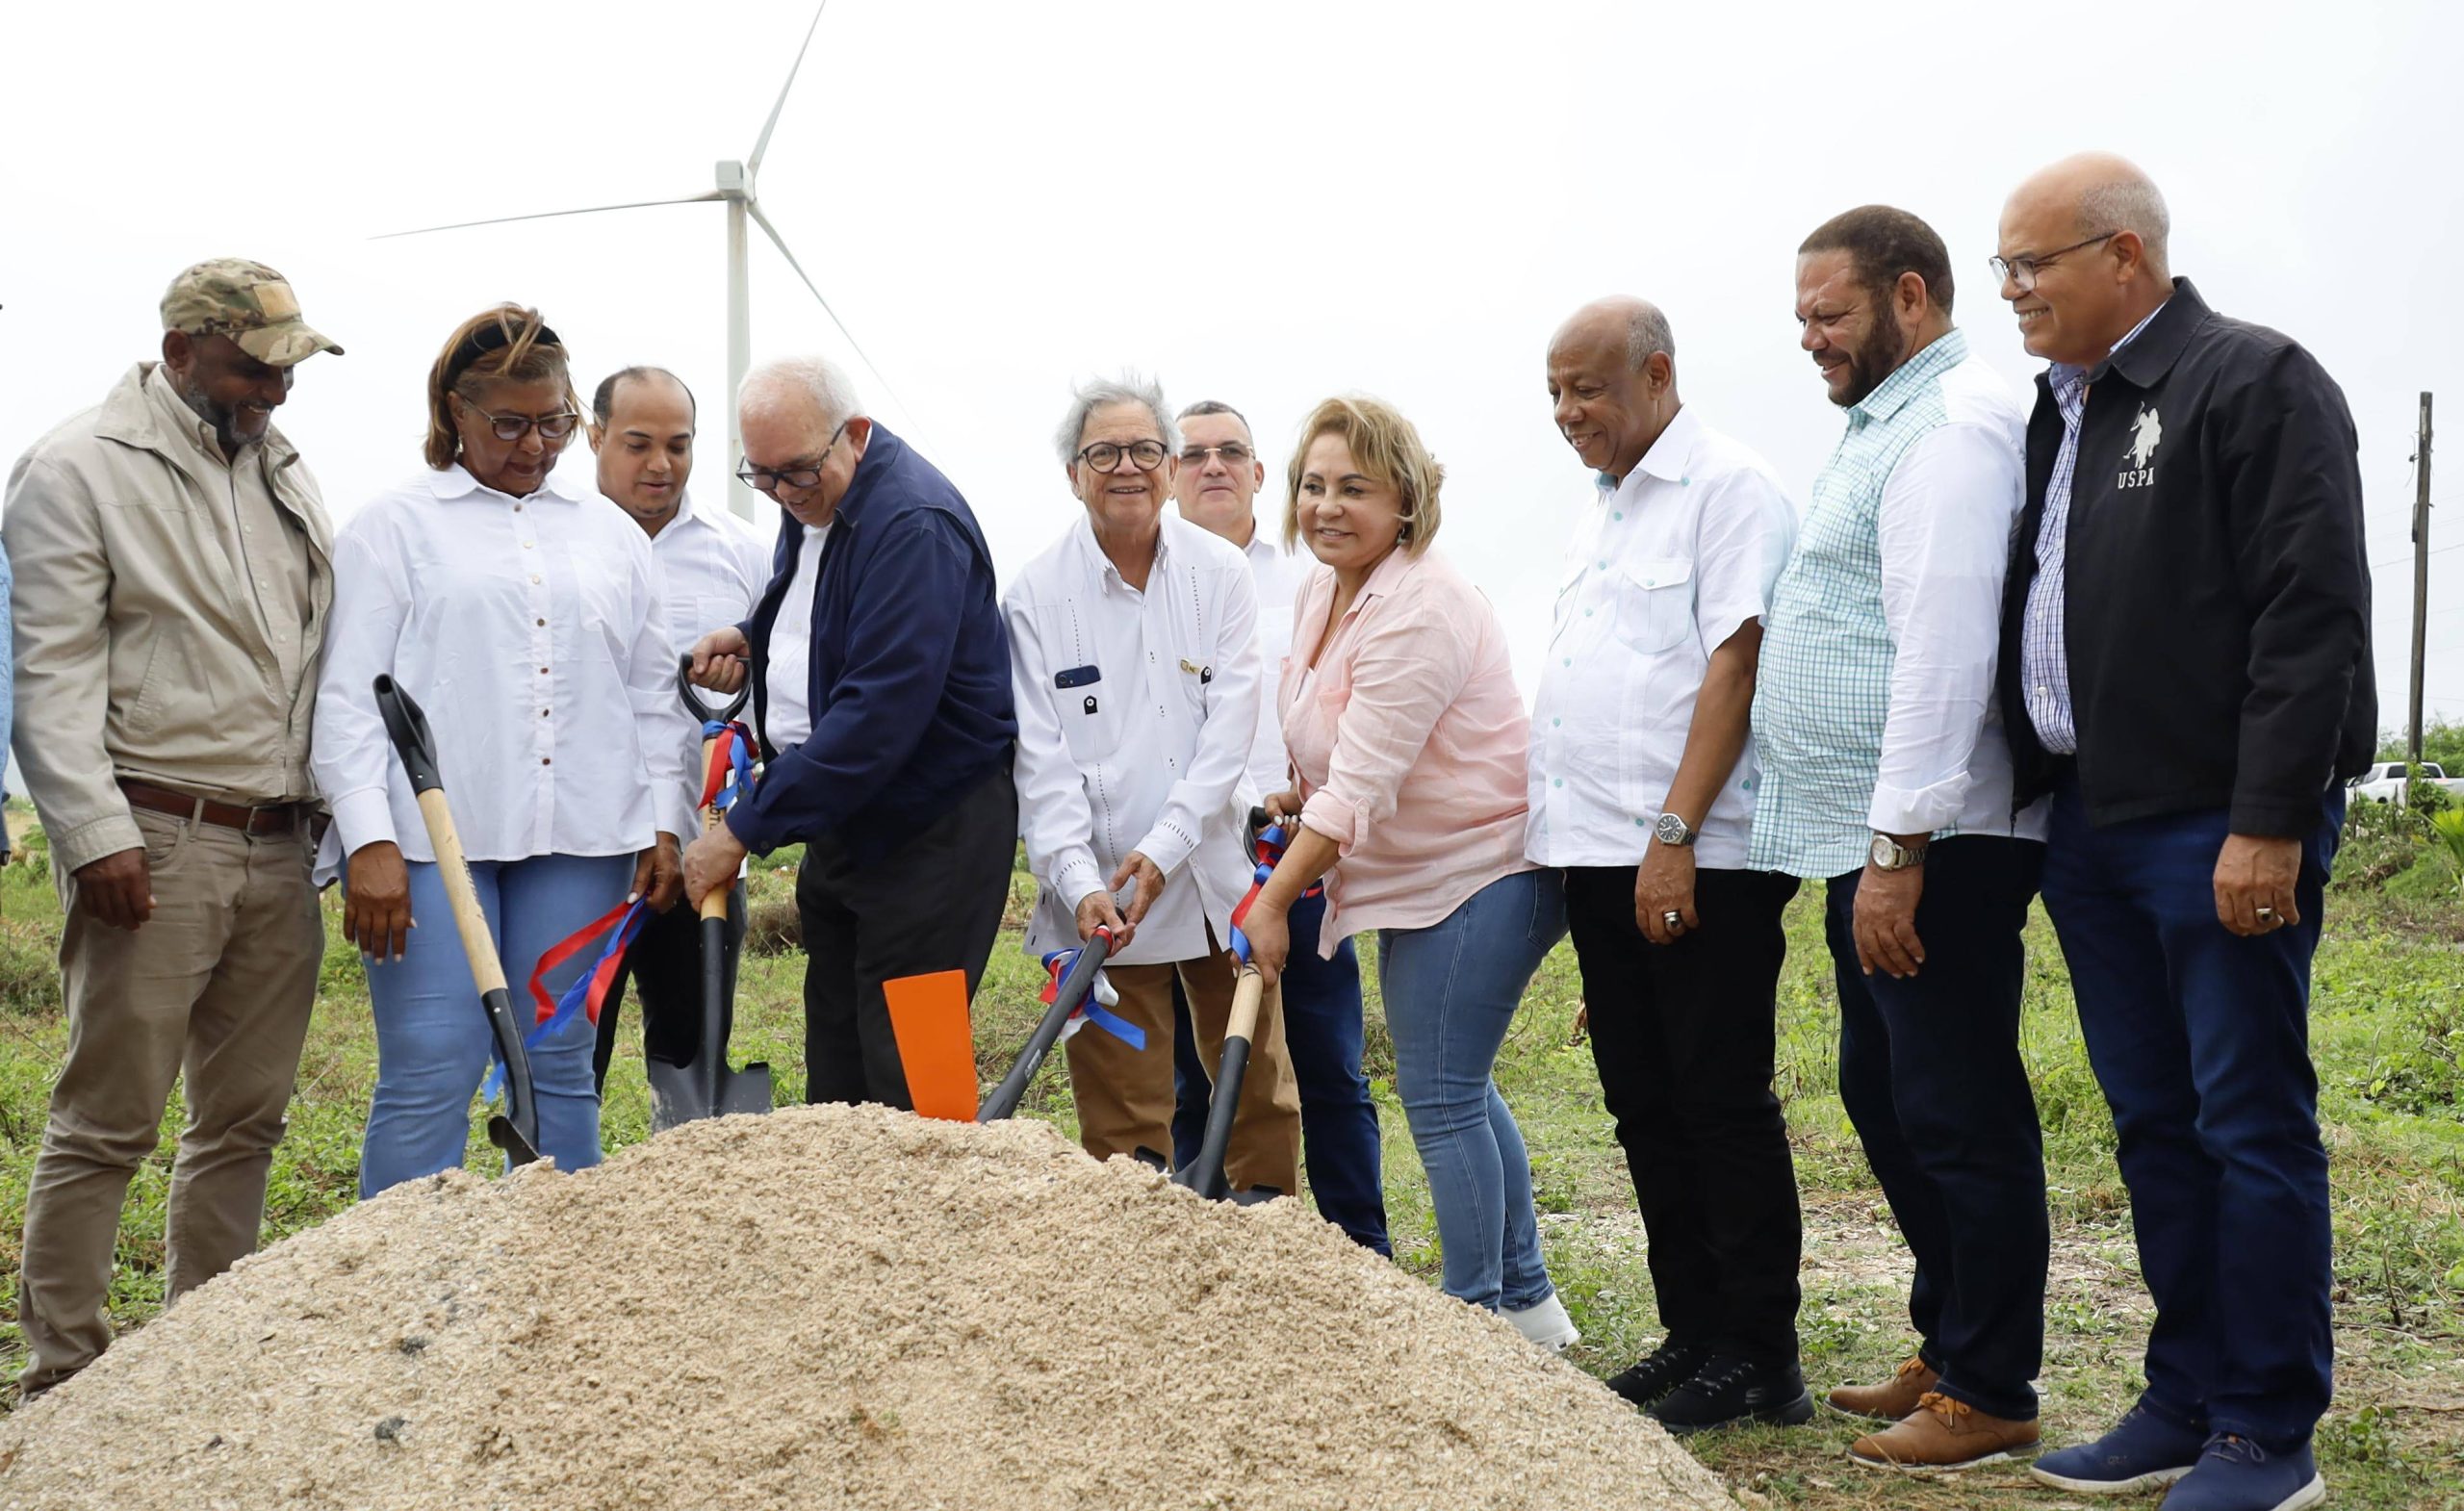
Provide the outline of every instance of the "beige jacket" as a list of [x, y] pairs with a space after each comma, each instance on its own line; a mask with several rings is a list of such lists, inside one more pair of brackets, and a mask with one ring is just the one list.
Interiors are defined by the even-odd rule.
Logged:
[[262, 804], [313, 796], [308, 765], [317, 668], [332, 594], [331, 533], [315, 479], [278, 430], [242, 453], [240, 467], [257, 468], [275, 507], [306, 542], [308, 602], [268, 605], [248, 586], [235, 474], [202, 438], [209, 433], [146, 362], [137, 364], [97, 406], [56, 427], [16, 462], [9, 480], [0, 534], [14, 572], [15, 751], [57, 862], [71, 870], [143, 842], [115, 780], [121, 776], [236, 803]]

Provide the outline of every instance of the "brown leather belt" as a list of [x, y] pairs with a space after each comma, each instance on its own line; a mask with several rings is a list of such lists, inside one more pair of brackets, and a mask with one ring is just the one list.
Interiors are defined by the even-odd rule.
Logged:
[[222, 803], [121, 778], [116, 784], [133, 807], [184, 818], [189, 818], [260, 836], [291, 832], [314, 810], [304, 802], [252, 807]]

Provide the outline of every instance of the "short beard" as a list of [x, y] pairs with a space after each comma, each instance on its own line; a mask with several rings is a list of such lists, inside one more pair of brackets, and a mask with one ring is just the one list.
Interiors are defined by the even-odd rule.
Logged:
[[1902, 361], [1901, 337], [1895, 322], [1887, 319], [1889, 304], [1886, 298], [1876, 301], [1876, 323], [1851, 355], [1847, 364], [1851, 379], [1848, 389], [1833, 400], [1840, 407], [1854, 407], [1881, 386]]
[[218, 442], [226, 460], [233, 459], [249, 441], [236, 433], [236, 407], [218, 403], [205, 393], [201, 384], [192, 387], [189, 382], [175, 381], [174, 390], [188, 407], [214, 428]]

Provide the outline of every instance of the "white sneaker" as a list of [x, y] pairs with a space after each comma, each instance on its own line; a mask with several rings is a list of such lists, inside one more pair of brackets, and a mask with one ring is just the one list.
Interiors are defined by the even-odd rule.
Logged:
[[1553, 1293], [1537, 1305], [1523, 1309], [1503, 1308], [1502, 1314], [1528, 1341], [1553, 1351], [1561, 1351], [1578, 1342], [1580, 1335], [1559, 1297]]

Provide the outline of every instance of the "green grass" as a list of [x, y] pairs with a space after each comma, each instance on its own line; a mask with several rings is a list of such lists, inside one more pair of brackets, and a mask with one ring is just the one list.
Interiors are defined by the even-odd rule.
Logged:
[[[2447, 862], [2407, 834], [2361, 830], [2348, 845], [2316, 973], [2315, 1040], [2336, 1203], [2338, 1402], [2321, 1428], [2320, 1452], [2338, 1508], [2464, 1506], [2464, 911]], [[2041, 915], [2032, 921], [2024, 1035], [2044, 1129], [2055, 1242], [2044, 1383], [2048, 1442], [2092, 1436], [2133, 1397], [2147, 1319], [2106, 1111], [2086, 1065], [2061, 959]], [[1806, 1213], [1805, 1366], [1814, 1386], [1882, 1378], [1912, 1347], [1903, 1307], [1907, 1259], [1835, 1096], [1835, 1004], [1814, 887], [1789, 912], [1791, 953], [1781, 989], [1781, 1073]], [[1497, 1072], [1529, 1142], [1550, 1266], [1586, 1336], [1572, 1358], [1597, 1373], [1613, 1372], [1656, 1342], [1656, 1325], [1632, 1197], [1578, 1023], [1579, 991], [1570, 951], [1561, 945], [1533, 985]], [[276, 1156], [267, 1220], [269, 1241], [315, 1223], [352, 1199], [359, 1130], [375, 1066], [361, 974], [329, 921], [329, 955], [288, 1136]], [[20, 865], [0, 871], [0, 1262], [13, 1272], [25, 1192], [64, 1030], [52, 962], [59, 910], [45, 873]], [[1734, 1486], [1785, 1507], [2039, 1508], [2072, 1503], [2002, 1468], [1932, 1482], [1860, 1472], [1840, 1452], [1858, 1428], [1827, 1416], [1807, 1428], [1710, 1434], [1690, 1446]], [[1399, 1102], [1373, 972], [1368, 1061], [1386, 1133], [1390, 1218], [1399, 1265], [1435, 1284], [1436, 1232]], [[772, 1062], [782, 1101], [801, 1097], [800, 956], [768, 954], [746, 962], [736, 1055]], [[113, 1311], [119, 1327], [140, 1326], [160, 1305], [163, 1209], [177, 1105], [166, 1114], [166, 1145], [134, 1181], [116, 1262]], [[999, 1076], [1034, 1018], [1039, 977], [1006, 936], [978, 1002], [978, 1063], [987, 1084]], [[610, 1149], [646, 1137], [648, 1102], [636, 1039], [612, 1072], [603, 1124]], [[1056, 1056], [1021, 1112], [1071, 1128], [1067, 1087]], [[775, 868], [756, 876], [756, 917], [786, 905], [787, 878]], [[12, 1313], [0, 1321], [0, 1369], [13, 1372], [20, 1350]], [[470, 1163], [486, 1170], [494, 1157], [475, 1130]]]

